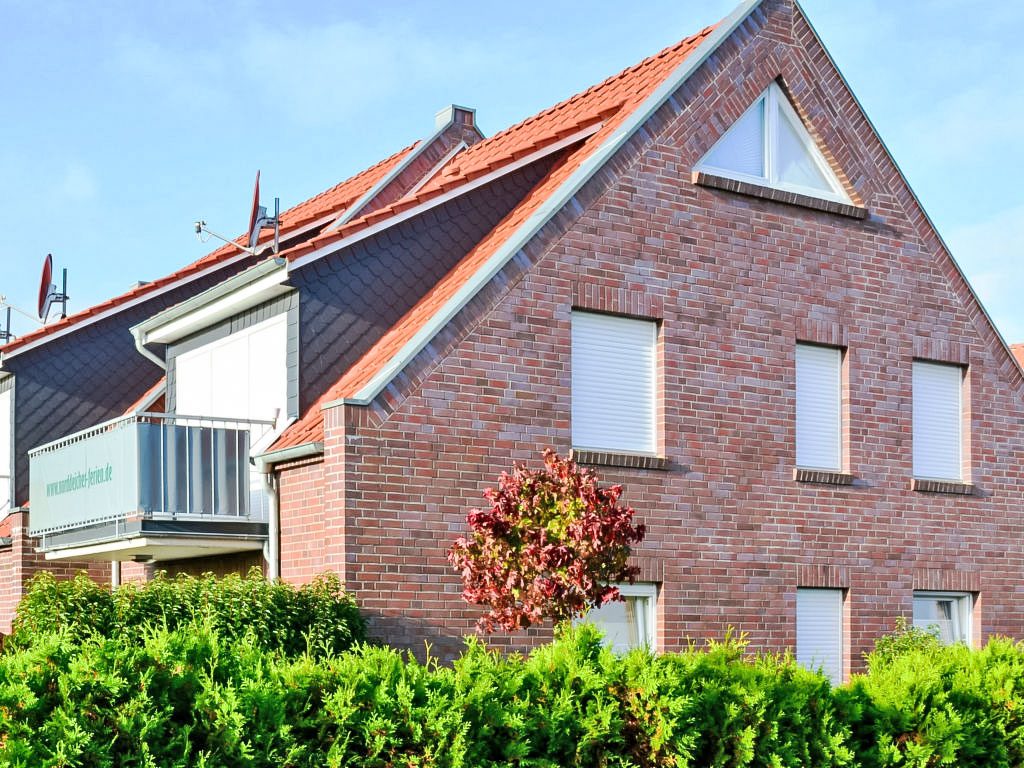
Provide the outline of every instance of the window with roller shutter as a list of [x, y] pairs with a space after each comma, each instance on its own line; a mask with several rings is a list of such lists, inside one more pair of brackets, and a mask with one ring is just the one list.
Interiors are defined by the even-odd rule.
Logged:
[[820, 669], [837, 685], [843, 682], [843, 589], [798, 588], [797, 593], [796, 661], [808, 669], [816, 670]]
[[656, 374], [657, 322], [581, 311], [573, 311], [571, 334], [571, 411], [573, 448], [579, 449], [654, 455], [657, 449], [656, 418]]
[[964, 369], [958, 365], [920, 361], [914, 361], [912, 383], [912, 443], [913, 475], [917, 478], [957, 481], [962, 480], [962, 393]]
[[841, 379], [842, 349], [798, 342], [796, 351], [796, 465], [803, 468], [840, 471], [842, 467], [842, 383]]

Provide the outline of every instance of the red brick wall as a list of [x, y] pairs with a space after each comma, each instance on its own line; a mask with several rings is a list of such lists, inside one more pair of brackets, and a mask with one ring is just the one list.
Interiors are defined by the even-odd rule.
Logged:
[[[427, 640], [439, 656], [455, 652], [478, 614], [462, 604], [457, 576], [444, 559], [451, 541], [465, 530], [465, 514], [514, 459], [536, 462], [543, 446], [570, 449], [570, 320], [572, 307], [657, 314], [662, 320], [661, 442], [671, 465], [667, 471], [602, 468], [606, 482], [620, 482], [650, 531], [638, 555], [646, 572], [662, 582], [660, 646], [677, 650], [690, 638], [721, 637], [730, 626], [747, 633], [753, 648], [780, 650], [795, 643], [795, 594], [799, 586], [834, 586], [848, 589], [848, 657], [854, 668], [873, 639], [910, 611], [913, 588], [932, 585], [980, 592], [977, 635], [1024, 636], [1016, 595], [1024, 568], [1019, 505], [1022, 490], [1021, 377], [833, 68], [787, 3], [769, 0], [651, 121], [641, 156], [634, 154], [639, 138], [614, 159], [619, 178], [596, 177], [578, 196], [586, 211], [528, 272], [489, 287], [491, 305], [473, 304], [448, 330], [450, 353], [405, 379], [418, 385], [389, 391], [370, 408], [332, 408], [326, 421], [325, 514], [336, 532], [344, 508], [344, 549], [332, 537], [322, 559], [345, 557], [346, 574], [380, 639], [420, 650]], [[688, 180], [694, 163], [771, 80], [780, 75], [872, 215], [864, 221], [695, 186]], [[978, 490], [970, 497], [911, 492], [911, 362], [918, 355], [970, 365], [970, 478]], [[847, 346], [848, 469], [858, 478], [852, 487], [794, 483], [794, 345], [799, 340], [837, 339]], [[532, 640], [498, 638], [510, 647]]]
[[324, 503], [324, 466], [320, 457], [296, 462], [278, 468], [279, 486], [279, 506], [283, 513], [281, 517], [281, 578], [296, 585], [309, 582], [319, 573], [332, 568], [327, 559], [328, 551], [324, 544], [324, 532], [326, 523]]

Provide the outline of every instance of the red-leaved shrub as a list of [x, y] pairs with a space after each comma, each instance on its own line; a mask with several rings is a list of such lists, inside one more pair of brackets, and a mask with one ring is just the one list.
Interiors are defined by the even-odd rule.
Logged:
[[473, 532], [469, 538], [460, 537], [447, 555], [451, 564], [462, 571], [464, 600], [490, 608], [478, 623], [481, 630], [518, 630], [549, 618], [557, 622], [582, 615], [591, 607], [621, 598], [611, 582], [633, 581], [639, 568], [627, 565], [631, 544], [642, 541], [645, 531], [643, 524], [633, 525], [634, 510], [619, 504], [621, 485], [600, 488], [597, 475], [548, 449], [544, 453], [544, 469], [534, 472], [519, 463], [510, 474], [503, 471], [497, 489], [488, 488], [484, 495], [491, 505], [489, 509], [472, 509], [466, 518]]

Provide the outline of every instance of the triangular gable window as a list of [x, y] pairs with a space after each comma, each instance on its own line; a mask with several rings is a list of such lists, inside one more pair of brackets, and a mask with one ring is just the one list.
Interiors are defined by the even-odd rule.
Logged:
[[698, 163], [698, 170], [742, 181], [774, 187], [794, 192], [847, 203], [851, 201], [778, 84], [773, 84], [756, 100]]

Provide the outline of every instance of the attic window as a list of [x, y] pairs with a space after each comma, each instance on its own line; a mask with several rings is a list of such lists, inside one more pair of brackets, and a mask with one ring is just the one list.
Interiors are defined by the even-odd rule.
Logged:
[[772, 187], [794, 193], [849, 204], [850, 199], [780, 87], [773, 82], [728, 130], [700, 161], [694, 170], [753, 184]]

